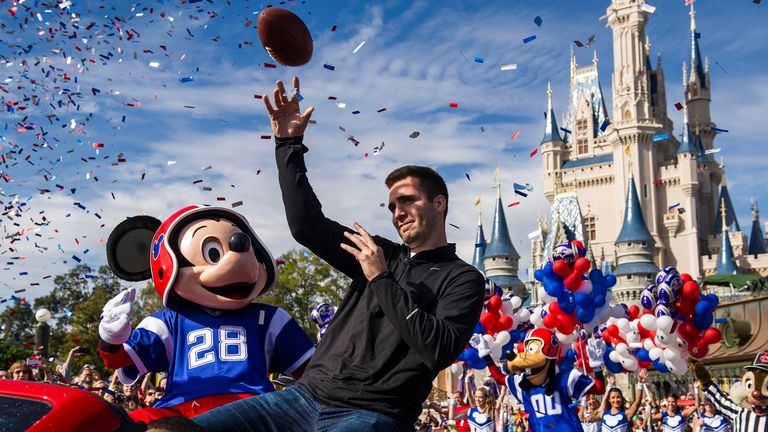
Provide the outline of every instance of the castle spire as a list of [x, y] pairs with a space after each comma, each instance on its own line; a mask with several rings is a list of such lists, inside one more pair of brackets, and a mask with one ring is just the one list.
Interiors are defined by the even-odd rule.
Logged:
[[681, 145], [678, 149], [677, 154], [690, 153], [698, 154], [698, 149], [695, 148], [695, 138], [694, 138], [688, 122], [688, 110], [687, 105], [684, 105], [683, 110], [683, 132]]
[[756, 201], [752, 200], [752, 227], [750, 235], [749, 246], [748, 253], [751, 255], [762, 254], [766, 252], [765, 240], [760, 223], [758, 206]]
[[724, 223], [726, 227], [735, 231], [740, 231], [740, 228], [727, 186], [725, 174], [725, 166], [722, 157], [720, 167], [722, 175], [721, 177], [720, 200], [724, 202], [726, 212], [724, 214], [718, 211], [716, 214], [715, 222], [712, 234], [717, 236], [720, 226]]
[[721, 198], [720, 213], [722, 221], [721, 242], [720, 250], [718, 255], [717, 266], [715, 273], [717, 275], [729, 275], [740, 274], [738, 267], [734, 261], [734, 257], [728, 231], [728, 227], [725, 222], [726, 218], [726, 207], [725, 200]]
[[691, 22], [690, 26], [691, 30], [691, 73], [690, 80], [693, 81], [698, 79], [701, 88], [707, 87], [705, 71], [701, 55], [698, 41], [700, 34], [696, 32], [695, 13], [694, 2], [691, 2], [691, 11], [690, 9]]
[[484, 254], [484, 275], [492, 282], [504, 288], [505, 292], [510, 292], [525, 299], [528, 295], [526, 288], [517, 275], [520, 256], [511, 242], [504, 211], [504, 207], [500, 192], [500, 178], [497, 168], [496, 179], [498, 195], [490, 239], [486, 246]]
[[625, 205], [624, 218], [623, 224], [618, 237], [614, 244], [629, 242], [646, 242], [653, 245], [654, 241], [645, 223], [635, 185], [634, 178], [630, 167], [629, 180]]
[[553, 109], [551, 84], [552, 83], [548, 82], [547, 93], [548, 100], [548, 104], [545, 127], [545, 133], [541, 143], [557, 141], [562, 141], [556, 121]]
[[473, 256], [472, 265], [478, 269], [479, 271], [484, 272], [484, 260], [486, 244], [483, 228], [482, 221], [482, 211], [478, 211], [478, 225]]

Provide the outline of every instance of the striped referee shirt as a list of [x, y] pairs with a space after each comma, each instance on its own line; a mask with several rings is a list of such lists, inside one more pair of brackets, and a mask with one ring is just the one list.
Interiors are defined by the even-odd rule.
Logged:
[[733, 422], [732, 432], [768, 432], [768, 416], [758, 416], [749, 408], [745, 408], [736, 403], [714, 383], [710, 383], [705, 390], [707, 396], [717, 408], [723, 416], [727, 418]]

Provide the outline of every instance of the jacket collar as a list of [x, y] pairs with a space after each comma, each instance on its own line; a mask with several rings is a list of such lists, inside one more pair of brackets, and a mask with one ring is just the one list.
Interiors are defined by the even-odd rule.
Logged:
[[401, 252], [400, 256], [402, 261], [409, 261], [413, 263], [433, 262], [440, 261], [455, 255], [456, 247], [455, 243], [449, 243], [434, 249], [422, 251], [409, 258], [410, 254], [410, 250], [405, 244], [401, 245]]

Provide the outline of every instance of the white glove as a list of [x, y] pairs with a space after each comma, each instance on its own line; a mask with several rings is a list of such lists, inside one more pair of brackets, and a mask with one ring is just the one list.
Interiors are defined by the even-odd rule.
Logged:
[[130, 315], [134, 309], [132, 303], [135, 299], [136, 293], [135, 287], [124, 290], [108, 301], [103, 308], [99, 325], [99, 334], [102, 340], [110, 344], [119, 345], [128, 340], [131, 334], [131, 326]]
[[469, 342], [471, 346], [477, 350], [480, 358], [483, 358], [491, 355], [491, 350], [486, 340], [481, 335], [476, 333], [472, 335]]
[[606, 346], [605, 342], [601, 339], [591, 339], [587, 341], [587, 346], [586, 350], [589, 361], [590, 368], [601, 368], [604, 364], [604, 355], [606, 351]]

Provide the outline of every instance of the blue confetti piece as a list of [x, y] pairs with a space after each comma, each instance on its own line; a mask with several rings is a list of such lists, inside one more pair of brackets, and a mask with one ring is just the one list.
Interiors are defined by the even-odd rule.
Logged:
[[519, 195], [523, 197], [527, 197], [527, 194], [519, 190], [515, 190], [514, 192]]
[[513, 186], [514, 190], [526, 190], [526, 186], [521, 184], [513, 183]]
[[602, 124], [601, 124], [600, 129], [603, 133], [606, 130], [609, 124], [609, 120], [607, 119], [606, 118]]
[[89, 250], [90, 249], [85, 249], [83, 252], [83, 254], [88, 254]]
[[540, 16], [536, 16], [534, 19], [534, 23], [540, 28], [543, 22], [542, 18]]
[[669, 139], [669, 135], [668, 133], [664, 133], [662, 134], [657, 134], [653, 136], [653, 141], [656, 142], [664, 140]]
[[335, 66], [328, 64], [324, 64], [323, 67], [328, 70], [333, 71], [335, 70]]
[[728, 133], [729, 131], [730, 130], [717, 128], [712, 126], [711, 131], [724, 133]]
[[293, 89], [293, 93], [297, 100], [298, 101], [300, 102], [303, 101], [304, 98], [303, 97], [297, 89]]
[[560, 127], [560, 130], [565, 133], [568, 134], [572, 134], [572, 131], [566, 128], [562, 127]]
[[678, 203], [672, 205], [668, 207], [668, 211], [669, 211], [676, 208], [680, 206], [680, 205], [679, 201]]
[[526, 44], [530, 42], [531, 42], [537, 38], [536, 35], [531, 35], [523, 39], [523, 43]]
[[726, 323], [728, 322], [728, 318], [716, 318], [715, 321], [717, 323]]
[[178, 80], [182, 83], [193, 82], [195, 78], [193, 77], [195, 76], [191, 75], [189, 76], [183, 77]]
[[351, 113], [354, 115], [360, 114], [360, 111], [358, 110], [356, 110]]
[[701, 37], [701, 33], [699, 32], [694, 32], [694, 35], [695, 39], [700, 39]]
[[22, 276], [27, 276], [28, 274], [28, 272], [24, 271], [22, 272], [20, 272], [19, 275]]
[[484, 58], [481, 56], [475, 56], [474, 58], [474, 62], [479, 63], [484, 63]]
[[81, 262], [81, 259], [75, 255], [74, 256], [73, 254], [72, 259], [79, 263]]
[[474, 245], [476, 246], [474, 247], [482, 247], [486, 245], [483, 243], [478, 243]]
[[465, 173], [465, 175], [469, 182], [470, 181], [471, 183], [471, 179], [468, 173]]

